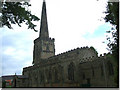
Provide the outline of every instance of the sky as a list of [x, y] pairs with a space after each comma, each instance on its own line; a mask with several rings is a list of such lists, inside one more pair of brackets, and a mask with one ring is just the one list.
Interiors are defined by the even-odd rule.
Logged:
[[[92, 46], [97, 50], [98, 54], [99, 55], [104, 53], [108, 53], [107, 49], [107, 45], [102, 42], [106, 42], [106, 30], [110, 30], [111, 26], [109, 23], [105, 23], [104, 19], [105, 15], [103, 12], [106, 10], [106, 0], [98, 0], [100, 1], [94, 0], [46, 0], [47, 15], [48, 23], [49, 35], [51, 38], [55, 38], [55, 45], [56, 55], [78, 47], [80, 48], [81, 47], [88, 46], [88, 47]], [[1, 58], [0, 56], [2, 63], [2, 75], [12, 75], [16, 73], [18, 76], [18, 74], [22, 74], [23, 67], [27, 67], [32, 65], [33, 57], [33, 41], [39, 36], [40, 22], [41, 21], [39, 21], [34, 23], [38, 26], [35, 28], [39, 31], [37, 33], [33, 30], [28, 30], [26, 25], [22, 24], [22, 27], [18, 27], [17, 25], [13, 25], [13, 29], [9, 29], [6, 27], [0, 28], [0, 33], [2, 33], [2, 36], [0, 36], [0, 41], [2, 49], [1, 50]], [[29, 2], [33, 5], [28, 9], [34, 14], [40, 18], [41, 19], [42, 2], [44, 1], [40, 0], [32, 0]]]

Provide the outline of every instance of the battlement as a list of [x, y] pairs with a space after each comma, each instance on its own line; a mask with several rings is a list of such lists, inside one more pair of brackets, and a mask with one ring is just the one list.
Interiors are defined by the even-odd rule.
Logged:
[[87, 46], [85, 47], [78, 48], [80, 47], [78, 47], [65, 52], [61, 53], [57, 55], [55, 56], [57, 56], [70, 53], [77, 52], [79, 50], [85, 49], [89, 49], [89, 47]]
[[[87, 46], [85, 47], [78, 48], [80, 47], [78, 47], [70, 50], [56, 55], [48, 58], [48, 60], [52, 60], [54, 58], [56, 60], [62, 60], [67, 58], [68, 59], [74, 58], [74, 57], [78, 58], [82, 58], [80, 59], [85, 58], [83, 59], [87, 58], [87, 60], [93, 58], [97, 56], [94, 54], [90, 55], [86, 57], [82, 57], [83, 55], [82, 56], [83, 52], [85, 53], [89, 52], [87, 51], [93, 52], [93, 50]], [[85, 56], [85, 55], [84, 54], [84, 56]]]
[[101, 53], [99, 57], [95, 57], [93, 56], [86, 58], [81, 58], [80, 61], [79, 59], [80, 63], [86, 62], [90, 62], [92, 61], [99, 60], [100, 58], [104, 58], [104, 59], [109, 55], [111, 55], [111, 53], [105, 53], [102, 55]]
[[[54, 42], [56, 40], [53, 38], [49, 38], [45, 40], [52, 41]], [[40, 41], [40, 38], [39, 37], [35, 39], [34, 42], [35, 43]]]
[[56, 40], [53, 38], [49, 38], [49, 40], [54, 41]]
[[47, 59], [42, 60], [42, 62], [40, 62], [36, 65], [31, 66], [27, 67], [24, 68], [24, 71], [28, 70], [26, 69], [32, 70], [30, 69], [35, 69], [39, 67], [47, 66], [51, 64], [55, 64], [61, 62], [61, 61], [65, 61], [66, 60], [67, 61], [72, 60], [76, 60], [80, 63], [82, 64], [83, 63], [87, 63], [103, 59], [106, 59], [106, 56], [111, 55], [110, 53], [99, 54], [101, 55], [96, 57], [96, 56], [85, 57], [79, 58], [78, 55], [79, 57], [78, 53], [75, 52], [78, 52], [80, 50], [81, 51], [83, 49], [91, 49], [88, 47], [80, 47], [82, 48], [78, 48], [70, 50], [66, 52], [61, 53], [57, 55], [51, 57]]
[[100, 54], [101, 55], [97, 58], [104, 58], [109, 55], [111, 55], [110, 51], [109, 53], [106, 53]]
[[88, 52], [86, 50], [89, 50], [90, 52], [91, 48], [90, 48], [86, 46], [87, 47], [83, 47], [79, 48], [78, 47], [65, 52], [59, 54], [54, 56], [50, 57], [47, 59], [42, 60], [37, 66], [43, 66], [47, 64], [50, 64], [51, 62], [51, 64], [60, 62], [64, 60], [71, 60], [75, 58], [78, 60], [79, 60], [80, 63], [87, 62], [89, 62], [100, 59], [100, 58], [104, 58], [111, 53], [108, 53], [100, 54], [100, 56], [96, 56], [92, 55], [87, 57], [79, 57], [84, 51], [81, 50], [85, 50], [85, 53]]

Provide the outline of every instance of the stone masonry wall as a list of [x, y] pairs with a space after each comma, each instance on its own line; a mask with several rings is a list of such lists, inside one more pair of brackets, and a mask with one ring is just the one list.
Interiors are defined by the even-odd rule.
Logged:
[[87, 47], [83, 48], [78, 48], [74, 50], [69, 51], [55, 56], [51, 57], [40, 62], [39, 64], [24, 68], [23, 70], [23, 74], [28, 76], [29, 78], [30, 84], [29, 82], [29, 87], [52, 87], [56, 86], [61, 87], [73, 86], [82, 87], [82, 85], [90, 84], [92, 88], [93, 87], [104, 87], [108, 86], [113, 87], [114, 85], [113, 79], [113, 75], [109, 75], [109, 69], [107, 64], [110, 59], [105, 56], [103, 56], [97, 57], [97, 56], [93, 50]]

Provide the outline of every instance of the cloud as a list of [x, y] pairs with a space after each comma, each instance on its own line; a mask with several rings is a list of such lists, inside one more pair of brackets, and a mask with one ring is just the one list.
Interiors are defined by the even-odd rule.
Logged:
[[105, 48], [108, 48], [107, 44], [102, 42], [107, 42], [106, 39], [106, 31], [111, 29], [111, 25], [109, 23], [105, 23], [103, 24], [102, 24], [96, 28], [94, 32], [92, 33], [88, 32], [84, 34], [81, 35], [78, 30], [77, 34], [76, 32], [75, 34], [74, 30], [71, 34], [70, 31], [66, 36], [65, 38], [64, 33], [61, 38], [57, 38], [55, 46], [56, 46], [56, 50], [57, 54], [60, 53], [73, 49], [79, 47], [90, 46], [88, 47], [92, 46], [97, 50], [99, 55], [104, 53], [108, 53], [108, 50]]
[[[103, 19], [101, 18], [105, 16], [106, 15], [102, 12], [105, 11], [106, 5], [106, 1], [104, 0], [100, 0], [98, 3], [97, 0], [46, 0], [47, 11], [47, 15], [49, 32], [50, 37], [55, 38], [55, 44], [56, 54], [57, 54], [73, 49], [78, 47], [91, 46], [95, 47], [95, 48], [99, 53], [99, 54], [103, 53], [108, 52], [106, 49], [106, 44], [102, 43], [106, 39], [104, 34], [105, 30], [105, 29], [110, 28], [105, 23]], [[0, 30], [0, 33], [2, 33], [2, 54], [1, 52], [3, 64], [2, 65], [3, 71], [3, 75], [12, 74], [16, 73], [21, 75], [23, 67], [26, 67], [32, 65], [33, 53], [33, 41], [39, 36], [39, 32], [35, 32], [32, 30], [27, 30], [27, 26], [23, 24], [21, 28], [18, 28], [18, 26], [13, 24], [14, 30], [10, 30], [6, 28], [2, 28], [2, 30]], [[32, 7], [29, 9], [33, 11], [31, 12], [36, 15], [41, 19], [42, 0], [38, 0], [34, 1], [32, 0], [29, 2], [32, 2]], [[40, 26], [40, 22], [36, 22], [37, 26], [37, 30], [39, 30]]]
[[[15, 26], [15, 30], [10, 30], [6, 28], [3, 28], [2, 32], [1, 30], [0, 33], [1, 31], [3, 35], [2, 36], [2, 54], [1, 52], [2, 58], [2, 65], [3, 75], [12, 74], [14, 74], [16, 72], [17, 74], [21, 74], [22, 72], [22, 68], [28, 66], [32, 65], [32, 60], [33, 52], [32, 54], [33, 48], [33, 41], [36, 34], [34, 31], [26, 30], [20, 30], [19, 32], [19, 29], [24, 29], [22, 28], [16, 28]], [[31, 63], [28, 63], [29, 62]]]

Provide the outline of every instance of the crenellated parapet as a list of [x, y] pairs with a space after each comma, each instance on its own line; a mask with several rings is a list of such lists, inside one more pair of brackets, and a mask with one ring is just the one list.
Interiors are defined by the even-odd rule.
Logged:
[[65, 52], [61, 53], [55, 56], [65, 55], [64, 54], [72, 53], [74, 53], [72, 52], [77, 53], [78, 50], [86, 49], [90, 49], [90, 48], [86, 46], [87, 47], [82, 47], [80, 48], [78, 47]]
[[86, 46], [87, 47], [75, 48], [70, 50], [59, 54], [57, 55], [55, 55], [43, 60], [33, 67], [28, 67], [30, 68], [43, 67], [41, 66], [53, 65], [54, 64], [63, 62], [73, 60], [77, 60], [81, 63], [88, 62], [90, 62], [104, 58], [109, 54], [111, 53], [108, 53], [100, 54], [100, 56], [95, 56], [94, 54], [87, 57], [83, 57], [83, 55], [81, 54], [86, 53], [89, 51], [91, 51], [88, 53], [92, 52], [91, 48], [90, 48]]
[[108, 53], [103, 53], [105, 54], [100, 54], [100, 56], [98, 57], [93, 56], [85, 58], [80, 58], [79, 61], [80, 63], [87, 62], [85, 63], [95, 61], [97, 60], [106, 59], [107, 56], [112, 54]]
[[54, 43], [55, 39], [50, 37], [48, 40], [51, 41], [53, 41]]
[[[31, 66], [27, 67], [24, 68], [24, 71], [38, 68], [38, 67], [42, 67], [52, 65], [59, 63], [61, 63], [61, 61], [67, 59], [68, 58], [69, 61], [69, 56], [67, 57], [64, 57], [67, 55], [64, 55], [68, 52], [64, 53], [62, 53], [57, 55], [44, 60], [36, 65]], [[100, 54], [100, 56], [98, 57], [92, 56], [84, 58], [80, 58], [74, 57], [72, 57], [76, 60], [78, 59], [79, 61], [79, 63], [87, 63], [99, 60], [103, 60], [103, 57], [105, 59], [107, 55], [110, 55], [110, 53], [103, 53], [105, 54]], [[79, 48], [75, 49], [75, 50], [79, 50], [80, 49], [80, 50], [84, 48], [82, 48], [77, 49]], [[72, 50], [71, 49], [71, 51], [72, 51]], [[76, 58], [77, 59], [75, 59], [75, 58]]]
[[84, 58], [82, 54], [88, 52], [88, 51], [92, 52], [94, 51], [90, 49], [92, 48], [90, 48], [86, 46], [87, 47], [75, 48], [70, 50], [59, 54], [48, 58], [47, 61], [54, 62], [58, 62], [64, 60], [70, 60], [75, 58], [80, 59], [82, 60], [80, 61], [93, 61], [91, 60], [97, 57], [97, 56], [93, 54], [86, 57], [85, 56], [84, 54]]
[[109, 55], [112, 55], [110, 52], [108, 53], [106, 53], [100, 54], [101, 55], [97, 58], [105, 58]]
[[[46, 39], [46, 41], [54, 42], [56, 40], [53, 38], [50, 38]], [[39, 37], [35, 39], [34, 42], [35, 43], [40, 42], [38, 41], [42, 41], [41, 40]]]

